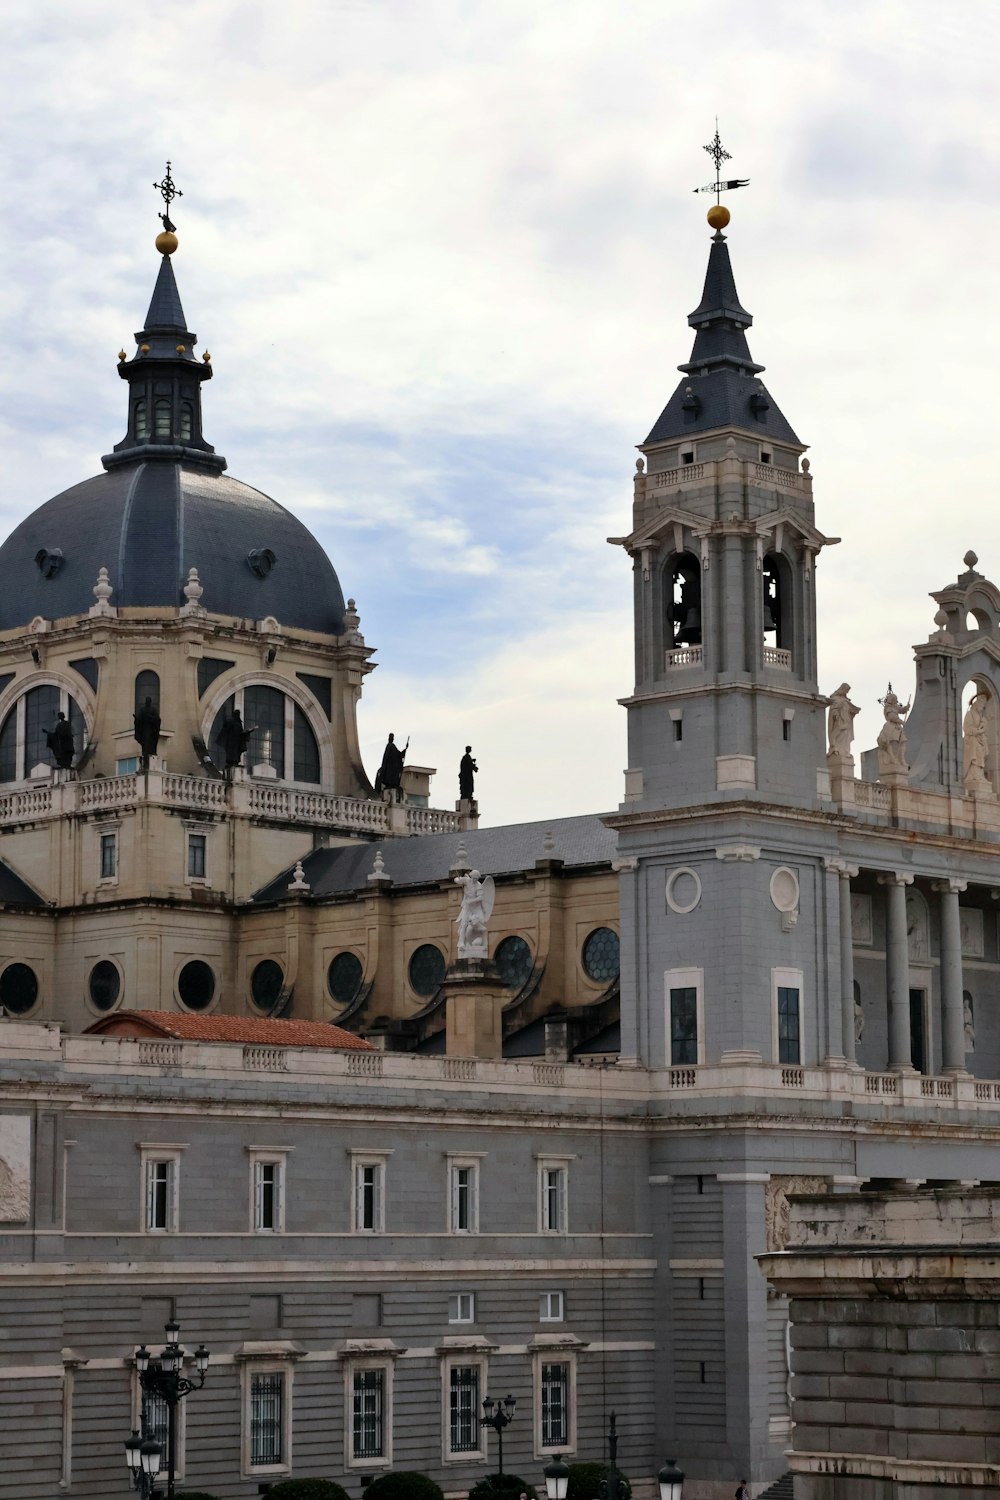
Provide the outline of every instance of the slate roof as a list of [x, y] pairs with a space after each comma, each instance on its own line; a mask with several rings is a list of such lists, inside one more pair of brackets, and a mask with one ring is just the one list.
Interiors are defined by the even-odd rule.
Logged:
[[[465, 848], [469, 865], [484, 874], [500, 875], [532, 868], [537, 861], [547, 858], [560, 859], [567, 868], [610, 863], [616, 852], [616, 834], [604, 826], [597, 814], [566, 818], [503, 826], [458, 833], [385, 840], [380, 844], [360, 844], [312, 850], [302, 861], [311, 896], [321, 897], [367, 889], [367, 876], [372, 872], [376, 853], [381, 849], [385, 871], [395, 886], [420, 885], [447, 879], [461, 843]], [[291, 874], [290, 869], [258, 891], [253, 900], [263, 902], [285, 899]], [[554, 844], [550, 855], [544, 847], [549, 830]]]
[[42, 897], [5, 863], [0, 860], [0, 905], [15, 905], [39, 908], [47, 905]]
[[186, 322], [170, 258], [163, 255], [145, 322], [144, 332], [156, 329], [167, 329], [180, 333], [187, 333]]
[[257, 1045], [362, 1050], [373, 1050], [365, 1040], [335, 1025], [315, 1022], [222, 1015], [200, 1015], [159, 1011], [119, 1010], [86, 1028], [86, 1034], [126, 1034], [125, 1025], [134, 1024], [136, 1034], [212, 1042], [228, 1042]]
[[758, 377], [764, 367], [753, 361], [744, 331], [752, 325], [752, 318], [739, 300], [725, 237], [719, 234], [713, 238], [701, 303], [687, 320], [696, 333], [690, 361], [678, 367], [684, 376], [645, 441], [646, 445], [674, 440], [721, 427], [736, 426], [800, 446], [800, 441]]
[[[251, 619], [273, 615], [282, 625], [338, 634], [342, 629], [344, 598], [337, 575], [322, 546], [296, 517], [267, 495], [231, 477], [159, 459], [120, 467], [79, 483], [38, 508], [15, 529], [0, 548], [0, 630], [24, 626], [36, 615], [52, 618], [85, 614], [94, 602], [93, 587], [101, 566], [109, 569], [113, 606], [174, 607], [185, 603], [182, 589], [191, 566], [197, 568], [204, 587], [203, 605], [211, 612]], [[246, 560], [249, 550], [269, 548], [277, 560], [267, 577], [257, 577]], [[62, 550], [64, 561], [54, 577], [46, 578], [34, 561], [41, 548]]]

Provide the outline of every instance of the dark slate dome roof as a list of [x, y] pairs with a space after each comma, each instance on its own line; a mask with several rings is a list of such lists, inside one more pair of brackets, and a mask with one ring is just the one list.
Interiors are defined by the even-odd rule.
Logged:
[[[289, 511], [263, 493], [222, 473], [160, 458], [116, 467], [58, 494], [23, 521], [0, 547], [0, 630], [26, 626], [36, 615], [53, 618], [83, 614], [96, 602], [92, 590], [101, 566], [107, 567], [114, 593], [109, 603], [118, 607], [170, 607], [184, 604], [183, 586], [192, 567], [197, 568], [204, 590], [201, 602], [208, 611], [254, 620], [273, 615], [281, 625], [331, 633], [341, 632], [345, 601], [334, 569], [318, 540]], [[48, 577], [37, 559], [40, 552], [63, 554], [53, 575]]]

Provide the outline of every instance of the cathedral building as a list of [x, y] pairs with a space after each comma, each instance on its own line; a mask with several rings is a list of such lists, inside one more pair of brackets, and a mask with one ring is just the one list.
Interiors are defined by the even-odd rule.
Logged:
[[[784, 1243], [790, 1193], [852, 1193], [900, 1182], [992, 1181], [1000, 1130], [1000, 595], [968, 553], [958, 578], [937, 590], [912, 694], [886, 691], [878, 745], [856, 756], [849, 684], [822, 691], [815, 593], [825, 536], [804, 445], [760, 377], [718, 207], [690, 359], [641, 448], [619, 547], [634, 569], [635, 652], [624, 798], [614, 813], [484, 828], [467, 778], [447, 806], [433, 807], [430, 767], [362, 764], [355, 712], [373, 654], [323, 548], [285, 508], [229, 474], [202, 431], [201, 389], [213, 372], [181, 310], [168, 225], [146, 324], [119, 360], [128, 424], [101, 473], [47, 502], [0, 546], [0, 1302], [10, 1339], [0, 1371], [0, 1409], [22, 1435], [9, 1477], [25, 1500], [125, 1492], [122, 1440], [144, 1413], [134, 1353], [178, 1319], [187, 1369], [201, 1340], [212, 1354], [207, 1381], [177, 1407], [175, 1466], [188, 1488], [244, 1500], [285, 1475], [337, 1477], [350, 1490], [391, 1467], [430, 1472], [456, 1498], [497, 1463], [496, 1431], [480, 1419], [486, 1397], [515, 1396], [503, 1464], [537, 1486], [552, 1455], [599, 1459], [613, 1407], [636, 1496], [650, 1496], [663, 1459], [677, 1456], [691, 1500], [728, 1496], [745, 1474], [759, 1498], [791, 1465], [787, 1307], [755, 1262]], [[457, 937], [473, 892], [486, 925], [482, 957], [470, 958]], [[837, 1431], [864, 1453], [870, 1440], [862, 1406]], [[146, 1402], [146, 1425], [166, 1441], [168, 1409]]]

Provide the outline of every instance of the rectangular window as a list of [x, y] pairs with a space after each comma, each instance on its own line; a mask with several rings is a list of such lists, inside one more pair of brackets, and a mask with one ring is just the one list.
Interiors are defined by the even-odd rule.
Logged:
[[275, 1160], [270, 1161], [258, 1160], [254, 1162], [254, 1228], [259, 1231], [276, 1231], [282, 1229], [283, 1162]]
[[192, 879], [206, 879], [206, 856], [207, 836], [200, 834], [188, 834], [188, 877]]
[[355, 1371], [353, 1377], [352, 1422], [352, 1456], [353, 1460], [380, 1459], [385, 1456], [385, 1404], [386, 1372], [383, 1367]]
[[568, 1409], [569, 1387], [569, 1366], [564, 1362], [541, 1363], [541, 1415], [540, 1428], [542, 1449], [564, 1448], [569, 1446], [569, 1416]]
[[354, 1160], [354, 1225], [356, 1232], [381, 1233], [384, 1226], [384, 1163], [379, 1161]]
[[565, 1300], [563, 1291], [543, 1292], [540, 1301], [540, 1322], [562, 1322], [565, 1318]]
[[145, 1228], [152, 1232], [168, 1232], [174, 1230], [177, 1163], [175, 1159], [160, 1159], [152, 1158], [145, 1161], [145, 1191], [146, 1195]]
[[169, 1430], [169, 1408], [167, 1403], [160, 1395], [145, 1391], [141, 1393], [142, 1408], [145, 1415], [146, 1428], [148, 1436], [158, 1442], [161, 1448], [160, 1472], [166, 1471], [168, 1460]]
[[460, 1292], [449, 1296], [449, 1323], [473, 1323], [475, 1319], [475, 1292]]
[[567, 1229], [567, 1190], [568, 1168], [563, 1165], [552, 1165], [542, 1162], [540, 1166], [540, 1228], [543, 1233], [565, 1233]]
[[468, 1162], [451, 1162], [450, 1167], [450, 1228], [453, 1233], [474, 1233], [478, 1231], [478, 1164]]
[[669, 989], [670, 1013], [670, 1065], [698, 1064], [697, 989], [693, 985]]
[[800, 993], [798, 989], [779, 985], [777, 989], [778, 1049], [778, 1063], [800, 1064], [801, 1059], [800, 1036]]
[[125, 757], [116, 759], [116, 775], [122, 775], [135, 774], [139, 766], [139, 761], [138, 757]]
[[282, 1372], [252, 1373], [250, 1377], [250, 1390], [249, 1455], [251, 1468], [265, 1468], [279, 1466], [284, 1463], [283, 1450], [285, 1381]]
[[100, 871], [101, 879], [113, 879], [117, 873], [117, 835], [113, 833], [101, 834], [100, 843]]
[[480, 1368], [478, 1364], [451, 1366], [449, 1376], [449, 1454], [478, 1452], [480, 1447], [479, 1407], [480, 1403]]

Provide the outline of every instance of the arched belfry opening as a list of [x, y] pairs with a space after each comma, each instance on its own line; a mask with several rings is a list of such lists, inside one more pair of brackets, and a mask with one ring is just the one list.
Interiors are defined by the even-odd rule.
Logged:
[[668, 558], [665, 571], [665, 615], [665, 634], [668, 650], [702, 645], [701, 566], [699, 559], [689, 552], [674, 553]]
[[790, 652], [792, 648], [793, 625], [792, 614], [792, 589], [791, 570], [787, 561], [782, 555], [769, 553], [764, 556], [762, 569], [763, 637], [765, 647]]

